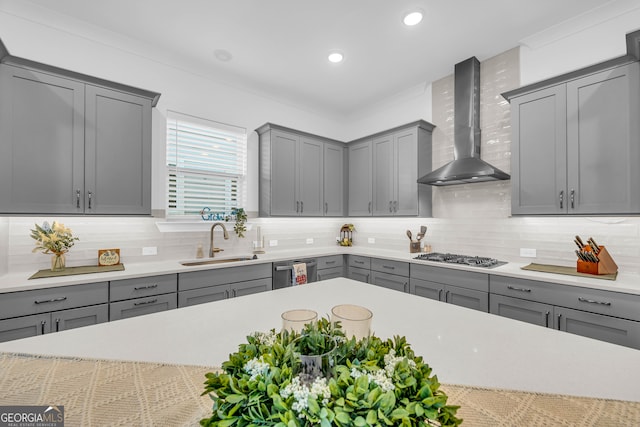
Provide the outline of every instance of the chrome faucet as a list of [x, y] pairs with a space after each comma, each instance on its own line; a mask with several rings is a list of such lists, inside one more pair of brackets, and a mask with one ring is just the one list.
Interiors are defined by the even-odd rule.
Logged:
[[209, 257], [214, 257], [215, 253], [223, 251], [224, 249], [214, 247], [214, 229], [217, 225], [218, 226], [222, 227], [223, 231], [223, 235], [225, 240], [229, 240], [229, 236], [226, 228], [223, 223], [219, 222], [217, 222], [212, 225], [210, 235], [210, 246]]

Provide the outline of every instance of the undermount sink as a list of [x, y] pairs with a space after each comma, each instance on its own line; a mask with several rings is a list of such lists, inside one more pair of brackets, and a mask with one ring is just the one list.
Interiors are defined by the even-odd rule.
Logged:
[[235, 262], [251, 260], [257, 259], [256, 255], [251, 256], [247, 256], [228, 258], [222, 258], [216, 259], [214, 258], [180, 262], [181, 265], [186, 266], [195, 266], [213, 264], [217, 264]]

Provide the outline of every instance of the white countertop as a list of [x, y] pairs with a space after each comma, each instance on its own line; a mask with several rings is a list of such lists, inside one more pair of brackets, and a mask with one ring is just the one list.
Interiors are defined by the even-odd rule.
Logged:
[[369, 307], [374, 313], [372, 327], [378, 337], [405, 335], [417, 354], [423, 356], [441, 382], [446, 383], [636, 401], [640, 401], [640, 351], [476, 311], [357, 282], [347, 279], [340, 278], [158, 313], [30, 338], [0, 343], [0, 351], [53, 355], [215, 366], [220, 366], [243, 340], [246, 335], [257, 330], [264, 331], [281, 326], [280, 312], [295, 308], [310, 308], [325, 316], [335, 304], [351, 303]]
[[[412, 259], [418, 255], [405, 252], [361, 247], [323, 247], [285, 251], [281, 250], [258, 255], [258, 260], [253, 260], [219, 264], [187, 267], [180, 264], [181, 260], [170, 260], [141, 263], [124, 263], [125, 267], [124, 271], [75, 275], [52, 278], [28, 279], [35, 272], [17, 273], [0, 276], [0, 293], [106, 281], [125, 279], [155, 275], [180, 273], [184, 272], [246, 265], [263, 262], [275, 262], [303, 258], [342, 254], [352, 254], [429, 265], [446, 268], [465, 270], [512, 277], [550, 282], [560, 284], [627, 293], [640, 295], [640, 275], [619, 272], [616, 281], [594, 278], [538, 272], [520, 269], [527, 264], [511, 263], [494, 268], [485, 268], [416, 260]], [[222, 259], [248, 255], [247, 254], [225, 254], [214, 259]]]

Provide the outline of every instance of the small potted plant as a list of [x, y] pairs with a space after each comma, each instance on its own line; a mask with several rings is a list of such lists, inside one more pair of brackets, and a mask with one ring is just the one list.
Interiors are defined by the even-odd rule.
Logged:
[[236, 233], [238, 237], [243, 238], [245, 233], [247, 229], [246, 227], [247, 215], [244, 208], [233, 208], [230, 215], [225, 216], [225, 222], [231, 221], [232, 219], [235, 220], [234, 228], [234, 232]]

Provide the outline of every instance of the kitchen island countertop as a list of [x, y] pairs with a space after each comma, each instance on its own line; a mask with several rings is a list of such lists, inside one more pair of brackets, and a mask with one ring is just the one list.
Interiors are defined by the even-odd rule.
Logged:
[[35, 337], [0, 343], [0, 351], [73, 357], [141, 361], [208, 366], [219, 366], [247, 335], [256, 330], [264, 331], [281, 326], [280, 314], [287, 309], [308, 308], [318, 311], [319, 316], [326, 316], [334, 305], [351, 303], [369, 307], [374, 313], [372, 328], [376, 335], [384, 338], [404, 334], [417, 354], [423, 356], [443, 383], [635, 401], [640, 400], [640, 351], [451, 305], [345, 279], [339, 278], [330, 280], [163, 312]]

